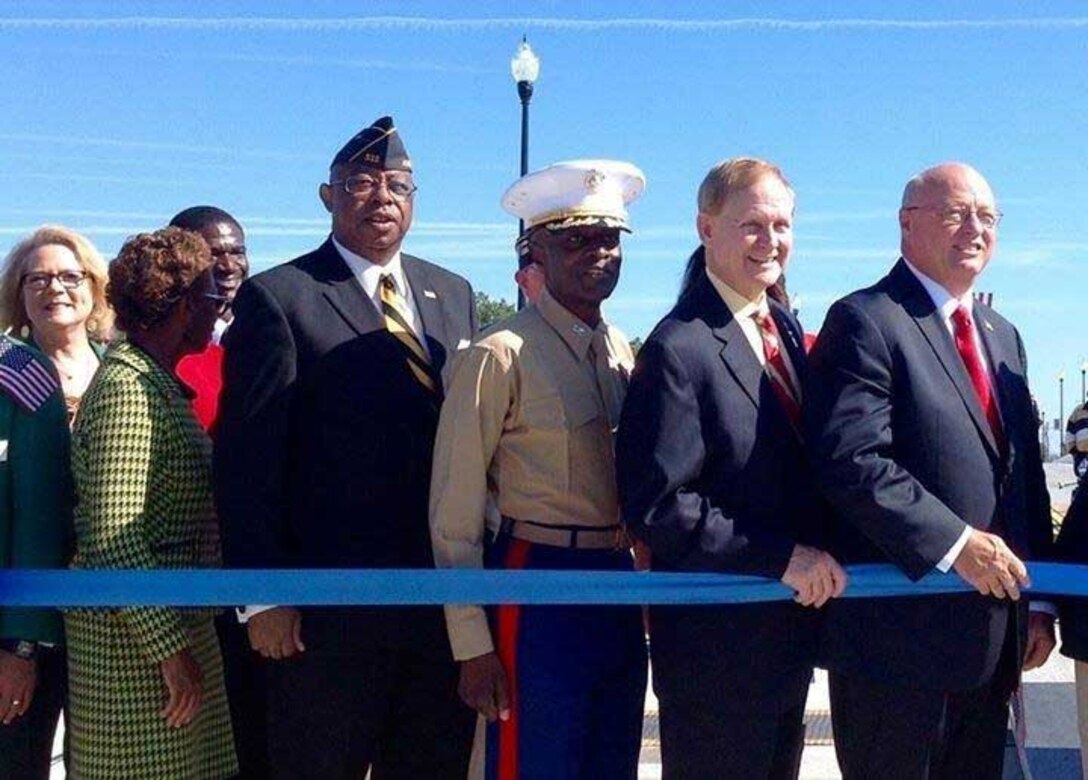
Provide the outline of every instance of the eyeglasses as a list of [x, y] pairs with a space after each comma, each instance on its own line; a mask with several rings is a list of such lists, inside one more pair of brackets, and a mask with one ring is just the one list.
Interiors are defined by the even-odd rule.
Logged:
[[366, 174], [357, 174], [343, 179], [330, 181], [329, 185], [342, 185], [345, 191], [356, 197], [363, 198], [368, 197], [380, 186], [384, 184], [387, 190], [396, 201], [404, 201], [410, 198], [418, 188], [411, 179], [378, 177]]
[[997, 227], [1003, 216], [1000, 211], [986, 209], [978, 210], [967, 208], [924, 206], [903, 207], [902, 211], [929, 210], [937, 214], [944, 224], [951, 227], [959, 227], [969, 220], [972, 215], [976, 217], [983, 228], [989, 230]]
[[24, 287], [35, 292], [43, 292], [51, 286], [54, 279], [58, 280], [65, 290], [71, 290], [80, 287], [86, 279], [87, 275], [85, 271], [68, 270], [54, 273], [46, 272], [33, 272], [25, 274], [22, 278], [22, 283]]

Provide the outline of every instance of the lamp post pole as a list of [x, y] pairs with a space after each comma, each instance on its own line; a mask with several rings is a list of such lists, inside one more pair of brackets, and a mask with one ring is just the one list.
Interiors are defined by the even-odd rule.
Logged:
[[[529, 108], [535, 80], [539, 77], [540, 60], [533, 52], [527, 41], [528, 37], [524, 36], [514, 57], [511, 61], [511, 72], [516, 84], [521, 106], [520, 176], [524, 176], [528, 171], [529, 129]], [[523, 309], [525, 302], [524, 295], [519, 286], [517, 309]], [[524, 222], [519, 219], [519, 236], [524, 233]]]
[[1088, 395], [1086, 395], [1086, 374], [1088, 374], [1088, 362], [1083, 362], [1081, 368], [1081, 404], [1084, 404], [1088, 399]]
[[1058, 374], [1059, 386], [1059, 425], [1063, 427], [1065, 423], [1064, 408], [1064, 378], [1065, 380], [1064, 370]]

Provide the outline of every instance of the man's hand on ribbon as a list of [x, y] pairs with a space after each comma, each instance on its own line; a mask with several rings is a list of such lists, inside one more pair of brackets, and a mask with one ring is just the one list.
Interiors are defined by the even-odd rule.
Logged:
[[972, 528], [970, 536], [952, 565], [960, 576], [983, 595], [991, 595], [999, 599], [1008, 598], [1016, 602], [1020, 597], [1020, 587], [1030, 587], [1030, 580], [1024, 563], [1010, 550], [1001, 537]]
[[795, 590], [794, 600], [803, 606], [822, 607], [829, 599], [841, 596], [846, 588], [848, 577], [841, 565], [827, 552], [808, 546], [799, 544], [794, 547], [786, 570], [780, 580]]

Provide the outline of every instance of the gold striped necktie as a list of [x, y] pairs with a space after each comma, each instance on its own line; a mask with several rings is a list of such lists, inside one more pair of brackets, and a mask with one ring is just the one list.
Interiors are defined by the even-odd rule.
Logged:
[[412, 373], [422, 386], [432, 393], [438, 395], [438, 386], [433, 374], [430, 361], [420, 341], [408, 323], [407, 306], [403, 297], [399, 294], [392, 274], [381, 274], [379, 287], [383, 317], [388, 330], [401, 344], [405, 349], [408, 365]]

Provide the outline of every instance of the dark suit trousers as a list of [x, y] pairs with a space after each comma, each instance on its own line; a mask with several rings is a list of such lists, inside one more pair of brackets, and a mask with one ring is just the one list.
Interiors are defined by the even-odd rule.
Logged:
[[719, 780], [794, 780], [798, 777], [805, 733], [803, 721], [804, 705], [779, 714], [756, 712], [723, 712], [711, 701], [679, 703], [667, 702], [667, 698], [660, 701], [660, 716], [663, 780], [705, 780], [710, 777]]
[[66, 655], [63, 646], [51, 648], [40, 648], [37, 657], [37, 684], [29, 711], [6, 726], [0, 723], [0, 780], [49, 780], [53, 742], [59, 718], [67, 699], [68, 680]]
[[269, 776], [267, 749], [267, 686], [265, 678], [266, 661], [250, 647], [246, 626], [239, 623], [234, 610], [231, 609], [216, 617], [216, 628], [221, 648], [224, 668], [224, 678], [240, 770], [236, 780], [266, 780]]
[[351, 619], [352, 610], [324, 610], [320, 617], [312, 610], [303, 612], [302, 634], [307, 650], [292, 659], [269, 663], [269, 756], [275, 780], [361, 780], [370, 767], [372, 780], [465, 780], [475, 725], [475, 715], [457, 696], [458, 670], [449, 648], [441, 608], [389, 608], [379, 615], [376, 609], [360, 620]]
[[878, 683], [863, 677], [829, 673], [830, 697], [837, 758], [845, 780], [865, 780], [876, 777], [889, 780], [998, 780], [1002, 777], [1010, 695], [1019, 678], [1016, 629], [1009, 626], [995, 674], [988, 684], [968, 691], [946, 692]]

